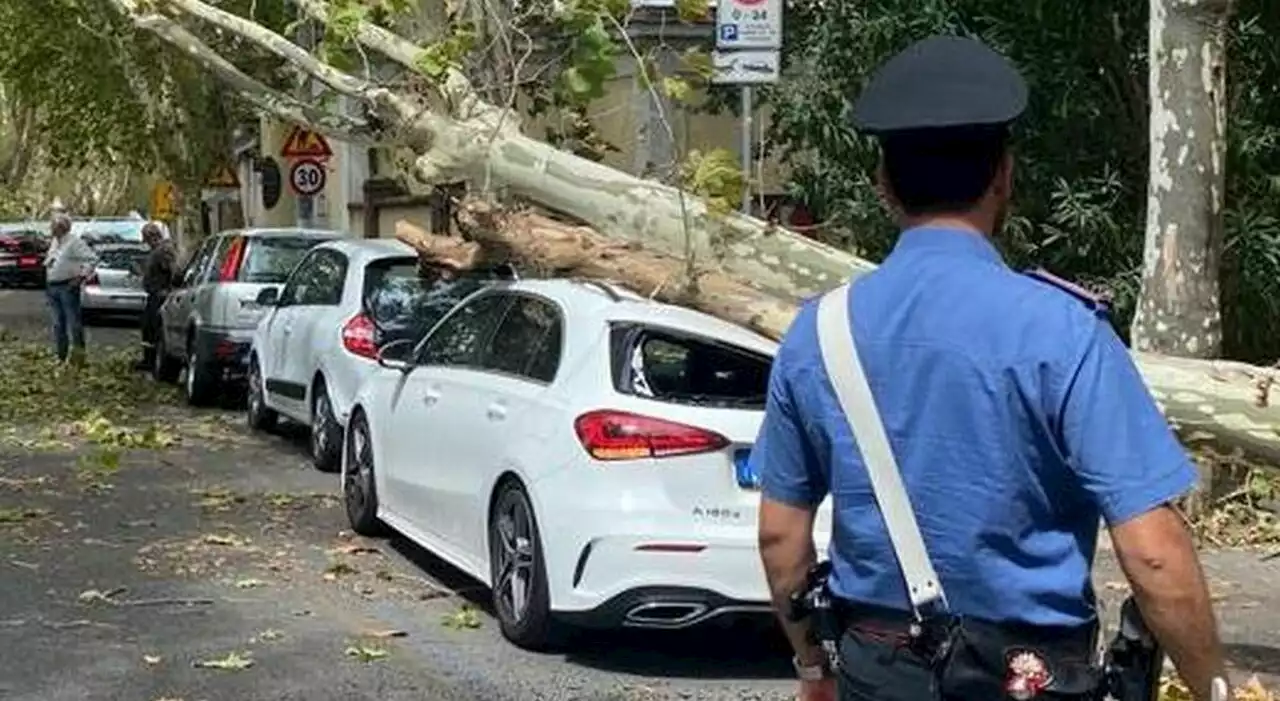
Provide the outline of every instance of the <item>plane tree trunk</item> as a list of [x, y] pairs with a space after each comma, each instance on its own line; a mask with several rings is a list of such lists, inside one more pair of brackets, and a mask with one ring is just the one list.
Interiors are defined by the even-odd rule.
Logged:
[[1219, 273], [1223, 242], [1226, 142], [1226, 33], [1233, 0], [1149, 0], [1149, 93], [1150, 97], [1148, 205], [1142, 287], [1130, 334], [1135, 349], [1185, 357], [1212, 358], [1220, 355], [1222, 338]]

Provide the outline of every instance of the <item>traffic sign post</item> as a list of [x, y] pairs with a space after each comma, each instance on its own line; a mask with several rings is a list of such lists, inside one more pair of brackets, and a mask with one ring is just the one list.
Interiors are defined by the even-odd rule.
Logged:
[[281, 151], [281, 156], [287, 159], [312, 159], [323, 160], [332, 157], [333, 153], [331, 148], [323, 136], [298, 126], [293, 126], [287, 136]]
[[713, 82], [719, 84], [736, 84], [741, 86], [742, 136], [741, 156], [744, 179], [741, 208], [744, 213], [750, 213], [751, 188], [749, 176], [752, 162], [753, 85], [777, 82], [779, 76], [783, 5], [783, 0], [718, 0], [716, 6], [716, 51], [713, 56]]
[[327, 180], [327, 174], [324, 165], [315, 159], [301, 159], [292, 164], [290, 171], [289, 180], [291, 187], [299, 197], [311, 197], [323, 191]]

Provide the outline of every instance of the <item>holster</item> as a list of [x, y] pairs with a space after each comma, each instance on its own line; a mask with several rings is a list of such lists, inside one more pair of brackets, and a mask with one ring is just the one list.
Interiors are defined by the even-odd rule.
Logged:
[[1000, 624], [949, 616], [940, 621], [927, 621], [919, 627], [927, 632], [918, 638], [921, 656], [930, 661], [942, 699], [1013, 699], [1020, 701], [1036, 698], [1096, 699], [1102, 686], [1102, 672], [1094, 663], [1098, 629], [1096, 624], [1074, 627], [1047, 627]]
[[916, 621], [909, 614], [853, 604], [842, 607], [852, 633], [856, 635], [865, 627], [882, 632], [887, 628], [903, 631], [901, 645], [929, 665], [934, 674], [939, 698], [950, 701], [1013, 699], [1019, 701], [1034, 699], [1100, 699], [1104, 690], [1102, 670], [1095, 664], [1098, 629], [1096, 622], [1080, 626], [1034, 626], [992, 622], [946, 614], [928, 616], [922, 621]]

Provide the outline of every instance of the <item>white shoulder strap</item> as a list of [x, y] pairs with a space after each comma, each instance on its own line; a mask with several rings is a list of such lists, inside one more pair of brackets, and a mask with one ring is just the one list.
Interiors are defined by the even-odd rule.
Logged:
[[856, 349], [849, 313], [850, 284], [846, 284], [822, 296], [818, 309], [817, 326], [821, 355], [830, 381], [865, 463], [875, 495], [906, 584], [913, 609], [918, 617], [921, 608], [935, 603], [946, 607], [945, 595], [926, 549], [898, 467]]

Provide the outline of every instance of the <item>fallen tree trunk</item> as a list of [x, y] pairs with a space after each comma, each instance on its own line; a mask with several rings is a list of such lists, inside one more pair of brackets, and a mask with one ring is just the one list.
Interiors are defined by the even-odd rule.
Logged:
[[[798, 302], [875, 268], [870, 262], [745, 215], [711, 216], [703, 202], [667, 185], [643, 179], [579, 157], [519, 132], [519, 119], [507, 109], [484, 102], [461, 71], [450, 67], [430, 91], [434, 97], [377, 86], [333, 68], [270, 30], [199, 0], [166, 0], [162, 14], [151, 1], [112, 0], [137, 25], [181, 49], [266, 112], [348, 140], [392, 144], [415, 156], [412, 170], [418, 182], [428, 185], [464, 179], [496, 186], [586, 223], [592, 229], [576, 228], [530, 214], [508, 215], [487, 233], [475, 232], [485, 247], [524, 253], [550, 271], [616, 277], [639, 288], [656, 287], [657, 293], [778, 338], [789, 323]], [[1280, 463], [1280, 410], [1266, 402], [1270, 371], [1241, 364], [1176, 359], [1137, 353], [1134, 358], [1169, 419], [1191, 438], [1205, 437]], [[179, 16], [213, 25], [283, 59], [328, 88], [363, 105], [367, 116], [359, 119], [339, 114], [316, 114], [315, 106], [271, 90], [243, 73], [177, 22]], [[417, 45], [369, 22], [360, 20], [347, 29], [360, 44], [415, 72], [421, 50]], [[300, 0], [299, 7], [313, 19], [328, 23], [327, 4], [318, 0]], [[698, 271], [690, 283], [689, 269]]]
[[[774, 339], [780, 338], [792, 320], [800, 298], [770, 294], [719, 267], [699, 266], [688, 285], [689, 267], [680, 257], [604, 235], [589, 227], [568, 224], [530, 210], [503, 211], [475, 198], [460, 204], [458, 217], [467, 238], [434, 234], [402, 220], [396, 224], [396, 237], [416, 249], [427, 262], [449, 262], [456, 267], [468, 267], [480, 263], [512, 262], [549, 276], [594, 278], [615, 281], [643, 295], [695, 309], [739, 324]], [[1135, 352], [1134, 358], [1167, 417], [1188, 443], [1211, 443], [1229, 449], [1237, 449], [1270, 462], [1280, 463], [1280, 412], [1266, 400], [1272, 371], [1241, 363], [1184, 359]]]

